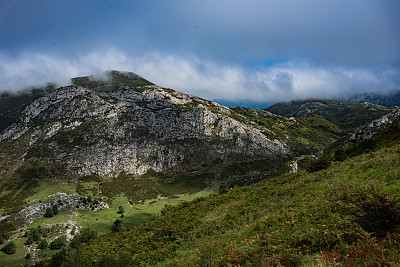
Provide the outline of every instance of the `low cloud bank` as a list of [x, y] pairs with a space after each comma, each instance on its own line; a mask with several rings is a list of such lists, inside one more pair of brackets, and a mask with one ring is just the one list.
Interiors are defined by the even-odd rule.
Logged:
[[66, 59], [60, 56], [40, 53], [27, 52], [12, 58], [0, 53], [0, 91], [15, 91], [34, 86], [40, 86], [50, 82], [54, 82], [59, 85], [69, 84], [70, 78], [80, 76], [97, 74], [107, 70], [114, 69], [124, 71], [132, 71], [157, 84], [208, 99], [222, 99], [230, 101], [250, 101], [260, 103], [311, 97], [332, 98], [356, 93], [369, 92], [384, 92], [400, 88], [400, 68], [389, 66], [380, 66], [373, 68], [355, 68], [340, 66], [318, 66], [305, 62], [291, 61], [267, 66], [247, 67], [232, 65], [223, 65], [212, 62], [205, 62], [193, 56], [182, 57], [170, 55], [155, 54], [140, 56], [130, 56], [116, 49], [109, 49], [105, 51], [96, 51], [89, 54]]

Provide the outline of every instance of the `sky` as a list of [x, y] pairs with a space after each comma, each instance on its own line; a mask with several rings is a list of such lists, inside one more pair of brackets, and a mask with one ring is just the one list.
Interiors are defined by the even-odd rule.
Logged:
[[315, 97], [333, 98], [351, 94], [367, 92], [387, 92], [400, 88], [400, 0], [175, 0], [0, 0], [0, 91], [15, 91], [32, 86], [39, 86], [51, 81], [65, 86], [72, 77], [91, 75], [114, 69], [133, 72], [157, 84], [208, 99], [257, 105], [301, 98]]

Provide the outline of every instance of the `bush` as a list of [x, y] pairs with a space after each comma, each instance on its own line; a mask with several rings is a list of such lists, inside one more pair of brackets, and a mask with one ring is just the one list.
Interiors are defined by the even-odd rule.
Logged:
[[337, 149], [334, 154], [334, 160], [337, 161], [344, 161], [347, 157], [347, 155], [345, 151], [343, 150], [345, 149], [339, 148], [341, 149]]
[[114, 256], [106, 256], [102, 258], [100, 262], [98, 262], [96, 266], [106, 267], [123, 266], [134, 266], [135, 264], [129, 256], [130, 255], [124, 254], [120, 254], [122, 255]]
[[388, 193], [379, 193], [374, 187], [372, 193], [372, 194], [361, 195], [357, 195], [356, 199], [356, 203], [358, 207], [357, 221], [364, 230], [370, 233], [379, 238], [385, 238], [387, 233], [393, 233], [396, 229], [400, 227], [400, 201], [398, 196], [391, 198]]
[[118, 219], [113, 223], [113, 224], [111, 228], [112, 231], [115, 232], [120, 232], [122, 229], [122, 224], [121, 226], [122, 221]]
[[11, 241], [11, 242], [6, 245], [3, 249], [3, 251], [7, 254], [14, 254], [16, 251], [16, 247], [15, 243]]
[[305, 169], [310, 172], [314, 172], [318, 171], [323, 170], [329, 167], [331, 163], [331, 160], [329, 156], [325, 155], [323, 155], [318, 159], [311, 161], [309, 166]]
[[48, 243], [47, 240], [43, 240], [39, 243], [38, 248], [39, 249], [44, 249], [48, 247]]
[[52, 208], [47, 208], [45, 213], [44, 216], [45, 217], [49, 218], [54, 216], [55, 215], [54, 213], [54, 209]]
[[59, 213], [58, 209], [58, 205], [54, 205], [52, 209], [53, 209], [54, 215], [57, 215]]
[[118, 209], [119, 209], [117, 213], [121, 214], [124, 213], [124, 207], [123, 206], [119, 206]]
[[6, 241], [10, 238], [10, 234], [8, 233], [6, 233], [0, 232], [0, 244], [4, 243]]
[[51, 242], [50, 247], [51, 250], [55, 250], [60, 249], [64, 246], [66, 245], [66, 237], [64, 236], [62, 236], [58, 238]]
[[39, 228], [31, 228], [28, 233], [27, 231], [24, 235], [28, 237], [24, 244], [27, 245], [29, 245], [40, 240], [41, 239], [41, 235], [40, 232], [42, 232], [42, 229], [38, 227]]
[[97, 237], [97, 232], [88, 228], [85, 228], [81, 230], [80, 233], [75, 236], [71, 241], [70, 245], [72, 248], [76, 248], [82, 243], [87, 243]]

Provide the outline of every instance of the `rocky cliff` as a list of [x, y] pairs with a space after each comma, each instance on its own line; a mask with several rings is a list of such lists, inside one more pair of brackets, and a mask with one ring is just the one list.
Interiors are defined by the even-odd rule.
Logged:
[[196, 169], [217, 159], [228, 160], [237, 160], [261, 157], [286, 158], [288, 153], [284, 142], [270, 139], [264, 130], [237, 113], [216, 103], [155, 85], [136, 86], [123, 86], [106, 90], [95, 90], [75, 85], [63, 87], [53, 90], [29, 104], [22, 112], [18, 120], [0, 133], [0, 146], [13, 144], [14, 148], [21, 151], [20, 156], [22, 161], [38, 161], [63, 167], [69, 172], [80, 175], [97, 174], [103, 176], [115, 176], [122, 172], [136, 174], [142, 174], [151, 169], [158, 171], [170, 169], [181, 171]]

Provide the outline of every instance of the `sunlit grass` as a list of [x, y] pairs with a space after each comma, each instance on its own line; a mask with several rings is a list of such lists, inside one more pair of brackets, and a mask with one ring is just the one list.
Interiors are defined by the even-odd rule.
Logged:
[[[0, 266], [11, 266], [9, 267], [18, 266], [22, 266], [25, 264], [29, 264], [30, 262], [31, 261], [25, 259], [25, 257], [28, 252], [28, 251], [24, 245], [25, 240], [23, 239], [16, 239], [12, 241], [15, 243], [17, 249], [15, 254], [13, 254], [9, 255], [0, 250]], [[2, 244], [4, 245], [0, 245], [0, 249], [7, 244], [7, 243]]]

